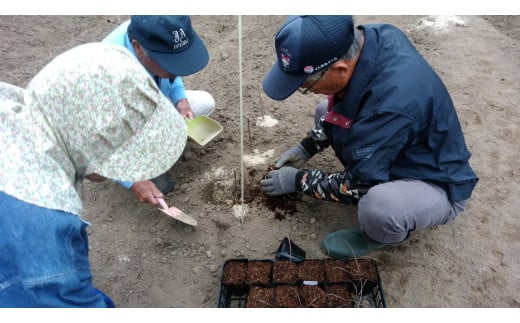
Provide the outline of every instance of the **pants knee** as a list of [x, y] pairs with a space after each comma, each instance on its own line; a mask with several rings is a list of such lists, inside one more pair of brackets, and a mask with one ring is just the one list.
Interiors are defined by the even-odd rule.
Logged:
[[360, 199], [358, 206], [358, 216], [361, 230], [365, 232], [369, 238], [377, 242], [384, 243], [397, 243], [403, 241], [408, 237], [409, 233], [405, 225], [399, 222], [399, 216], [392, 210], [402, 210], [402, 206], [394, 205], [399, 202], [392, 199], [377, 190], [377, 185], [367, 192], [367, 194]]
[[198, 116], [202, 115], [207, 116], [211, 115], [214, 111], [216, 106], [214, 98], [208, 92], [204, 91], [198, 91], [190, 90], [186, 91], [187, 97], [191, 107], [194, 113], [194, 116]]
[[202, 105], [201, 111], [201, 115], [209, 116], [210, 115], [215, 111], [215, 101], [213, 97], [207, 92], [203, 92], [207, 95], [205, 95], [204, 103], [200, 105]]

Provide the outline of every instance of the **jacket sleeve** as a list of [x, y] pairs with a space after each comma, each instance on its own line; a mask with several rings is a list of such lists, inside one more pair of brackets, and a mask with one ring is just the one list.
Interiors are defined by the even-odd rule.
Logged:
[[176, 77], [173, 83], [169, 85], [168, 94], [167, 96], [170, 98], [172, 102], [173, 102], [175, 106], [179, 100], [187, 98], [186, 93], [185, 87], [183, 83], [183, 81], [181, 77]]
[[330, 143], [326, 135], [322, 129], [314, 129], [309, 131], [307, 137], [301, 140], [300, 144], [304, 147], [307, 152], [311, 157], [327, 148], [330, 144]]
[[112, 178], [112, 182], [121, 186], [127, 189], [128, 190], [130, 190], [134, 182], [128, 181], [124, 181], [113, 179]]
[[368, 189], [349, 189], [349, 173], [345, 171], [339, 173], [329, 174], [316, 169], [306, 169], [301, 171], [297, 174], [296, 181], [297, 190], [313, 198], [321, 200], [346, 203], [347, 204], [355, 203], [361, 196], [365, 194]]

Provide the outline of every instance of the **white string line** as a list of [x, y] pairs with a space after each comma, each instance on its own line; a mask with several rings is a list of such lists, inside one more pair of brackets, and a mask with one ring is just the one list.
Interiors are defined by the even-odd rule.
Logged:
[[243, 161], [244, 152], [243, 137], [244, 139], [243, 122], [243, 93], [242, 70], [242, 22], [241, 15], [238, 15], [238, 49], [239, 71], [239, 96], [240, 118], [240, 164], [241, 194], [241, 217], [240, 215], [241, 225], [244, 221], [244, 214], [245, 210], [244, 205], [244, 159]]

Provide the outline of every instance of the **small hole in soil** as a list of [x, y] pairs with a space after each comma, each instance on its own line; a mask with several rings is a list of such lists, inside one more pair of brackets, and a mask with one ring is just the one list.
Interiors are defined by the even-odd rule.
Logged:
[[259, 181], [267, 177], [268, 172], [274, 169], [274, 166], [269, 166], [267, 170], [260, 173], [260, 171], [256, 169], [252, 169], [248, 171], [250, 183], [251, 184], [246, 186], [244, 199], [248, 204], [265, 205], [270, 211], [274, 212], [275, 219], [284, 220], [288, 216], [292, 216], [297, 210], [297, 204], [303, 200], [298, 193], [288, 194], [280, 196], [268, 196], [260, 187]]
[[[274, 213], [274, 219], [283, 220], [288, 216], [292, 216], [297, 210], [297, 206], [302, 200], [301, 194], [295, 193], [279, 196], [269, 196], [260, 188], [260, 180], [265, 178], [270, 170], [275, 169], [270, 165], [267, 170], [262, 170], [254, 168], [247, 169], [245, 173], [246, 179], [244, 189], [244, 203], [252, 205], [264, 206]], [[241, 192], [239, 175], [235, 174], [231, 180], [225, 183], [221, 181], [215, 181], [209, 182], [203, 190], [203, 193], [211, 204], [228, 204], [226, 205], [239, 204], [242, 202], [240, 196]]]

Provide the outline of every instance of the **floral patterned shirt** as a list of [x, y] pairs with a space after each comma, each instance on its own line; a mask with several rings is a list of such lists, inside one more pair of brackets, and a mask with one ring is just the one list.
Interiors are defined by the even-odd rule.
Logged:
[[153, 80], [142, 66], [122, 47], [110, 44], [92, 43], [78, 46], [58, 56], [40, 71], [24, 89], [0, 81], [0, 190], [20, 200], [43, 207], [82, 215], [81, 194], [82, 181], [87, 175], [95, 173], [108, 178], [135, 181], [155, 177], [167, 171], [179, 158], [187, 141], [186, 123], [182, 117], [172, 106], [172, 102], [162, 94]]

